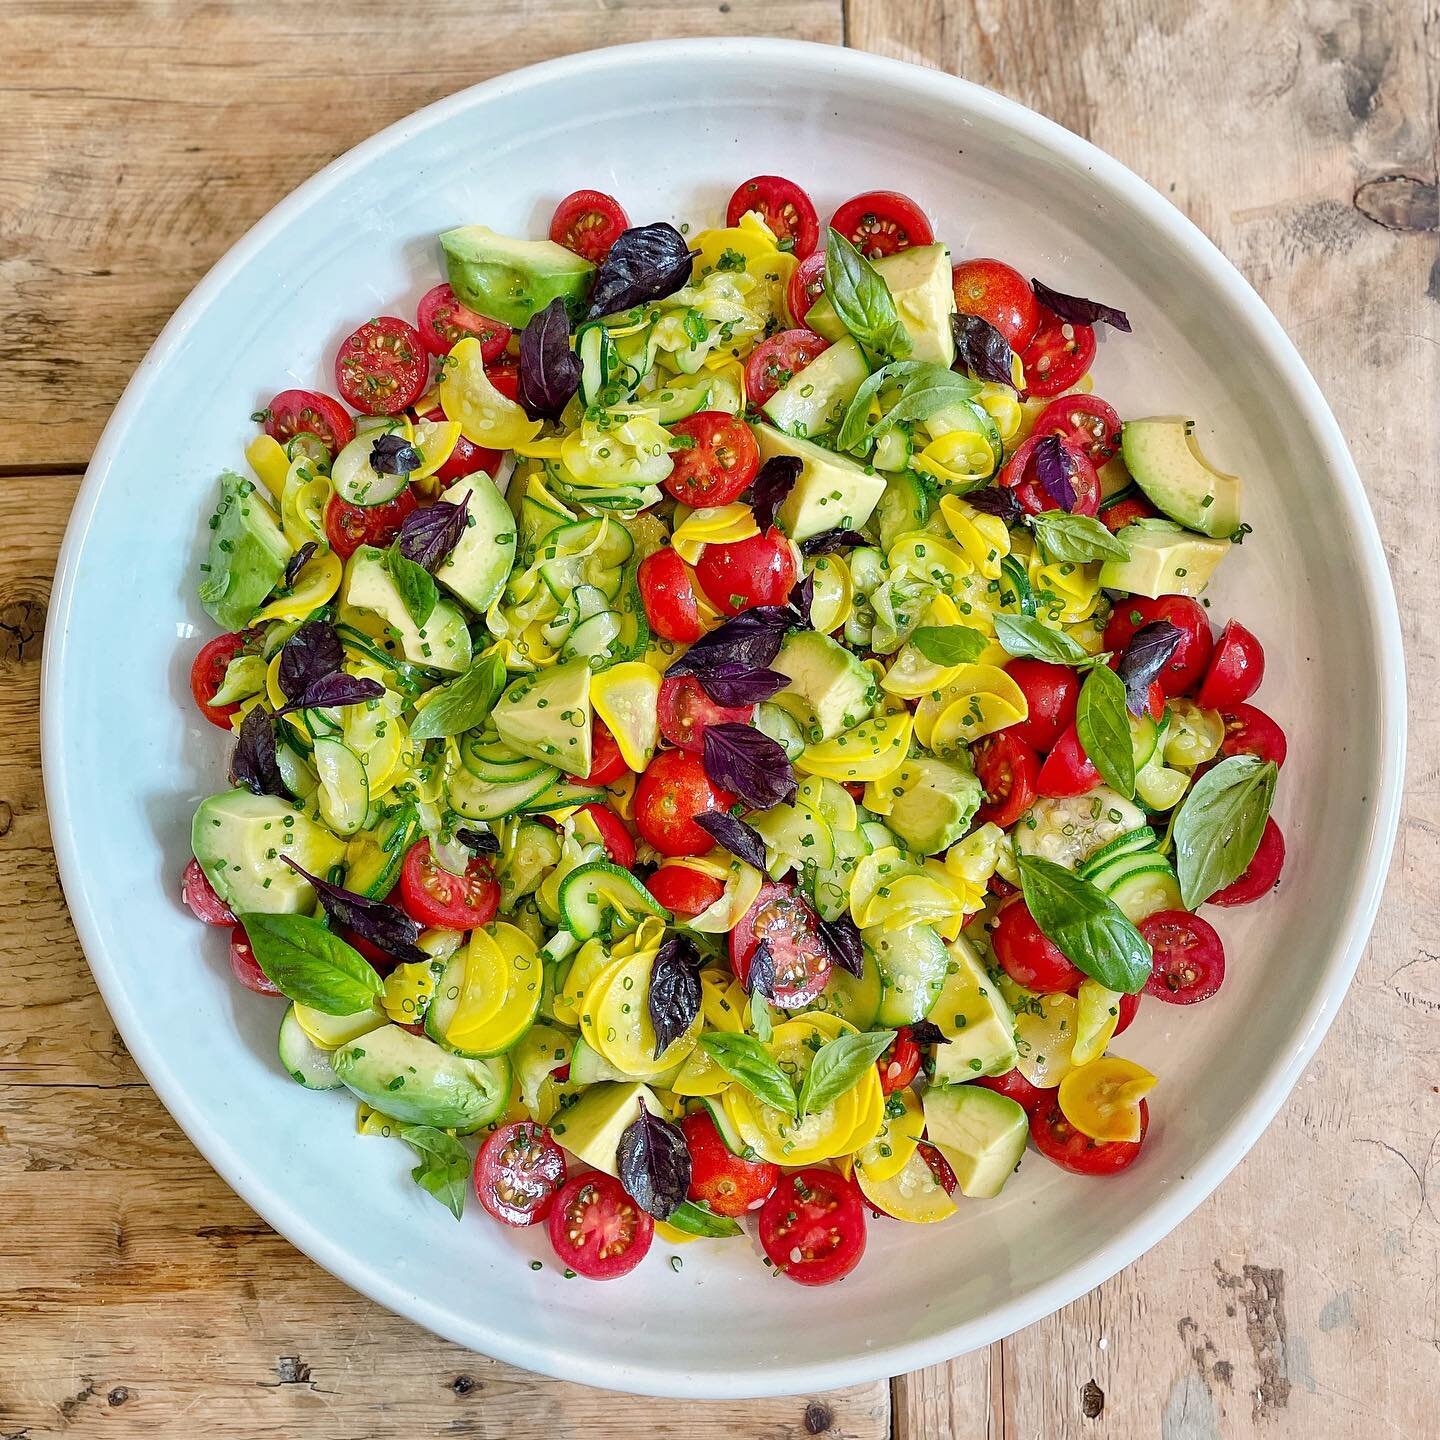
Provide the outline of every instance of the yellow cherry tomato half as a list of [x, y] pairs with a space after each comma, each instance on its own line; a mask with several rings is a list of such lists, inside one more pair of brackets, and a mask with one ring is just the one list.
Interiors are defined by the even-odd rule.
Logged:
[[1077, 1130], [1095, 1140], [1137, 1142], [1142, 1138], [1140, 1102], [1157, 1083], [1156, 1077], [1137, 1063], [1117, 1057], [1103, 1057], [1071, 1070], [1060, 1082], [1057, 1099], [1065, 1117]]

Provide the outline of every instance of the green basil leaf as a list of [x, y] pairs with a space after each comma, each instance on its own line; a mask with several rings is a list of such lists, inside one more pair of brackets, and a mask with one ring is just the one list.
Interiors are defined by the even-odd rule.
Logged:
[[1082, 564], [1108, 559], [1127, 560], [1130, 555], [1128, 547], [1101, 522], [1092, 517], [1055, 511], [1033, 517], [1032, 524], [1037, 543], [1048, 562]]
[[922, 362], [896, 361], [879, 368], [866, 377], [847, 408], [836, 436], [836, 448], [845, 451], [860, 451], [866, 449], [873, 432], [869, 424], [870, 403], [883, 387], [900, 382], [921, 367]]
[[795, 1091], [790, 1080], [774, 1058], [757, 1038], [748, 1034], [729, 1032], [715, 1032], [702, 1035], [699, 1042], [702, 1048], [734, 1079], [767, 1104], [788, 1114], [797, 1114]]
[[499, 655], [490, 655], [479, 660], [458, 678], [436, 689], [424, 705], [418, 709], [410, 730], [411, 739], [424, 740], [458, 735], [480, 724], [489, 717], [505, 683], [506, 671]]
[[910, 641], [925, 658], [938, 665], [957, 665], [974, 663], [989, 643], [987, 637], [979, 631], [965, 625], [956, 624], [939, 626], [920, 626], [911, 634]]
[[407, 557], [398, 549], [398, 542], [385, 553], [385, 565], [412, 620], [417, 627], [424, 626], [432, 615], [439, 599], [438, 587], [432, 575], [420, 565]]
[[1135, 763], [1124, 681], [1105, 664], [1092, 667], [1081, 689], [1077, 705], [1075, 724], [1082, 749], [1108, 784], [1127, 797], [1133, 797], [1135, 786]]
[[842, 1034], [824, 1044], [816, 1054], [803, 1082], [799, 1103], [801, 1114], [823, 1111], [856, 1084], [895, 1038], [894, 1030]]
[[1037, 659], [1056, 664], [1073, 665], [1084, 663], [1091, 658], [1073, 637], [1048, 626], [1033, 616], [998, 613], [994, 616], [996, 639], [1011, 656]]
[[912, 347], [888, 287], [876, 268], [847, 240], [831, 227], [827, 237], [824, 288], [841, 322], [856, 341], [866, 349], [893, 358], [902, 358], [910, 353]]
[[1248, 868], [1258, 848], [1273, 801], [1278, 773], [1276, 763], [1245, 754], [1227, 758], [1196, 781], [1176, 813], [1172, 828], [1178, 878], [1184, 905], [1192, 910], [1239, 877]]
[[400, 1128], [400, 1136], [420, 1157], [421, 1163], [411, 1170], [412, 1179], [449, 1210], [457, 1220], [462, 1216], [472, 1165], [470, 1154], [456, 1138], [432, 1126], [414, 1125]]
[[773, 1022], [770, 1009], [765, 997], [758, 987], [752, 989], [750, 1000], [750, 1012], [751, 1026], [755, 1033], [757, 1039], [767, 1044], [773, 1036]]
[[1016, 856], [1025, 903], [1040, 930], [1083, 972], [1108, 989], [1130, 994], [1139, 993], [1151, 973], [1152, 953], [1149, 945], [1116, 904], [1095, 886], [1050, 860], [1021, 854]]
[[976, 414], [970, 399], [978, 390], [976, 382], [936, 364], [926, 364], [907, 380], [897, 401], [876, 423], [870, 434], [879, 435], [899, 423], [926, 420], [937, 412], [952, 406], [962, 406], [974, 415], [976, 432], [984, 433], [986, 426]]
[[264, 973], [288, 999], [328, 1014], [349, 1015], [369, 1007], [382, 989], [381, 979], [371, 965], [352, 947], [331, 932], [321, 920], [305, 915], [251, 912], [236, 916], [249, 938], [254, 958]]
[[687, 1201], [682, 1202], [667, 1218], [667, 1223], [686, 1233], [704, 1238], [727, 1238], [743, 1234], [743, 1229], [732, 1219], [716, 1214], [700, 1203]]

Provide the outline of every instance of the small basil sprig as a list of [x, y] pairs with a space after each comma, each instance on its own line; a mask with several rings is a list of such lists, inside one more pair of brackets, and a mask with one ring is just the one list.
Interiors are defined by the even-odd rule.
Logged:
[[804, 463], [796, 456], [774, 455], [765, 459], [752, 483], [751, 502], [755, 523], [762, 533], [767, 532], [774, 523], [776, 514], [800, 477]]
[[840, 1035], [825, 1043], [816, 1054], [806, 1075], [799, 1095], [799, 1107], [801, 1115], [823, 1111], [855, 1085], [895, 1038], [895, 1031], [873, 1031]]
[[291, 797], [279, 769], [275, 718], [261, 705], [256, 703], [246, 715], [239, 732], [230, 767], [230, 777], [236, 784], [243, 785], [257, 795], [268, 794], [285, 800]]
[[951, 625], [918, 627], [910, 636], [910, 641], [922, 656], [938, 665], [948, 666], [974, 663], [988, 644], [987, 637], [971, 627], [955, 624]]
[[909, 336], [900, 320], [893, 297], [883, 278], [871, 263], [839, 232], [830, 227], [827, 234], [824, 288], [841, 322], [853, 338], [866, 350], [892, 358], [901, 358], [909, 354], [912, 348]]
[[1128, 712], [1125, 684], [1115, 672], [1105, 665], [1096, 665], [1091, 668], [1078, 697], [1075, 722], [1077, 733], [1085, 753], [1108, 784], [1127, 797], [1133, 796], [1135, 787], [1135, 763]]
[[425, 705], [418, 710], [410, 729], [411, 739], [422, 740], [455, 736], [475, 727], [488, 718], [505, 684], [506, 671], [501, 657], [492, 654], [477, 661], [463, 675], [434, 691]]
[[816, 931], [833, 963], [858, 979], [864, 976], [864, 946], [860, 932], [847, 909], [832, 921], [828, 921], [818, 916], [814, 917]]
[[1192, 910], [1245, 873], [1258, 849], [1273, 802], [1278, 771], [1276, 763], [1248, 755], [1228, 757], [1196, 781], [1175, 815], [1172, 831], [1177, 871], [1183, 903]]
[[385, 553], [384, 564], [411, 619], [417, 627], [423, 627], [431, 617], [439, 600], [438, 586], [432, 575], [424, 567], [408, 557], [401, 549], [398, 540]]
[[997, 613], [994, 617], [996, 639], [1009, 655], [1019, 658], [1033, 658], [1056, 664], [1073, 665], [1084, 663], [1092, 658], [1074, 638], [1064, 632], [1053, 629], [1032, 616]]
[[383, 987], [377, 972], [356, 950], [329, 931], [323, 921], [304, 915], [252, 912], [236, 916], [248, 936], [254, 958], [267, 977], [290, 1000], [327, 1014], [344, 1015], [356, 1013], [370, 1006]]
[[1126, 560], [1130, 554], [1128, 546], [1121, 541], [1101, 522], [1093, 517], [1051, 510], [1036, 516], [1031, 520], [1037, 543], [1045, 559], [1050, 562], [1084, 564], [1107, 559]]
[[702, 998], [702, 988], [698, 973], [700, 957], [694, 943], [686, 936], [677, 935], [669, 938], [659, 948], [652, 963], [647, 999], [647, 1009], [656, 1038], [654, 1054], [657, 1059], [672, 1044], [689, 1030], [700, 1010]]
[[[979, 391], [977, 383], [936, 363], [905, 360], [892, 362], [868, 376], [850, 402], [837, 433], [836, 448], [858, 453], [866, 451], [875, 438], [900, 423], [922, 420], [951, 405], [974, 409], [970, 399]], [[871, 405], [881, 388], [898, 387], [898, 393], [888, 409], [872, 422], [870, 418]], [[983, 429], [984, 425], [977, 413], [976, 428]]]
[[685, 1199], [691, 1177], [691, 1157], [683, 1134], [677, 1126], [650, 1111], [641, 1100], [637, 1118], [622, 1132], [617, 1149], [618, 1177], [625, 1189], [641, 1208], [656, 1219], [667, 1220]]
[[1055, 944], [1076, 967], [1108, 989], [1130, 994], [1139, 993], [1151, 973], [1152, 953], [1147, 942], [1115, 903], [1095, 886], [1050, 860], [1021, 854], [1016, 856], [1025, 903], [1040, 931]]
[[726, 1073], [765, 1103], [787, 1114], [797, 1115], [797, 1101], [792, 1083], [775, 1059], [757, 1038], [745, 1033], [719, 1031], [701, 1035], [699, 1045]]
[[472, 1165], [470, 1154], [462, 1144], [450, 1134], [431, 1126], [412, 1125], [402, 1127], [398, 1134], [418, 1155], [421, 1163], [412, 1169], [411, 1175], [415, 1183], [430, 1194], [459, 1220], [462, 1216]]
[[756, 830], [744, 821], [726, 811], [716, 811], [694, 815], [695, 822], [713, 838], [717, 844], [756, 869], [764, 872], [767, 867], [766, 843]]
[[790, 761], [777, 741], [748, 725], [731, 721], [706, 726], [703, 736], [702, 764], [706, 775], [715, 785], [740, 797], [752, 809], [765, 810], [794, 800], [797, 790], [797, 781]]

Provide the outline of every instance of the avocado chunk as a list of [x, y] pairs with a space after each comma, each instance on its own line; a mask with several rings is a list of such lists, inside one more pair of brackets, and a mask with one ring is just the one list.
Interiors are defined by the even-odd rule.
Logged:
[[756, 428], [762, 460], [777, 456], [792, 456], [802, 461], [801, 474], [776, 515], [780, 527], [796, 542], [835, 528], [859, 529], [868, 521], [885, 489], [885, 477], [868, 471], [850, 459], [798, 437], [787, 435], [765, 423]]
[[870, 372], [862, 350], [854, 339], [847, 335], [830, 346], [784, 384], [762, 406], [764, 413], [777, 428], [791, 435], [810, 437], [838, 427], [855, 395]]
[[537, 672], [521, 675], [507, 687], [495, 705], [492, 718], [502, 741], [520, 753], [545, 762], [576, 776], [588, 775], [592, 765], [592, 709], [590, 699], [591, 669], [587, 660], [580, 658]]
[[928, 1139], [938, 1148], [954, 1172], [963, 1195], [974, 1198], [990, 1198], [999, 1194], [1023, 1156], [1029, 1131], [1026, 1112], [1015, 1100], [976, 1085], [934, 1085], [926, 1091], [923, 1103]]
[[311, 873], [323, 877], [345, 858], [346, 844], [298, 808], [277, 797], [236, 789], [209, 797], [200, 804], [192, 823], [192, 852], [218, 895], [235, 912], [291, 913], [308, 912], [315, 903], [314, 887], [283, 862], [286, 856]]
[[441, 498], [451, 504], [467, 503], [467, 526], [453, 550], [434, 572], [438, 583], [480, 615], [500, 596], [511, 571], [516, 553], [516, 523], [509, 507], [492, 481], [479, 471], [456, 482]]
[[251, 481], [227, 470], [220, 476], [221, 498], [210, 522], [211, 538], [197, 593], [208, 615], [227, 631], [243, 630], [283, 576], [293, 549], [283, 533], [273, 512]]
[[423, 627], [415, 624], [385, 563], [385, 552], [372, 546], [361, 546], [354, 552], [346, 567], [345, 603], [375, 613], [390, 633], [389, 649], [398, 644], [405, 659], [413, 664], [449, 673], [459, 673], [468, 668], [471, 658], [471, 642], [464, 614], [452, 601], [440, 599]]
[[330, 1057], [335, 1074], [358, 1098], [393, 1120], [470, 1133], [500, 1117], [509, 1102], [512, 1072], [507, 1060], [472, 1060], [449, 1053], [430, 1040], [390, 1023], [336, 1049]]
[[[954, 362], [955, 344], [951, 318], [956, 310], [949, 251], [943, 244], [913, 247], [871, 262], [887, 285], [912, 345], [911, 359], [934, 362], [948, 368]], [[827, 295], [822, 295], [805, 315], [806, 327], [834, 341], [847, 334]]]
[[580, 1160], [613, 1176], [618, 1174], [617, 1150], [622, 1134], [638, 1116], [641, 1103], [654, 1115], [663, 1115], [663, 1110], [649, 1086], [639, 1082], [602, 1082], [588, 1085], [574, 1103], [551, 1123], [551, 1130], [556, 1140]]
[[940, 995], [926, 1016], [946, 1035], [948, 1043], [936, 1046], [934, 1084], [941, 1085], [1004, 1073], [1014, 1067], [1019, 1057], [1014, 1037], [1014, 1015], [968, 941], [960, 937], [946, 945], [951, 969]]
[[896, 795], [887, 822], [909, 849], [928, 855], [945, 849], [963, 836], [982, 799], [982, 788], [970, 765], [964, 759], [921, 756], [907, 759], [896, 776], [886, 782]]
[[1170, 594], [1196, 596], [1203, 591], [1233, 543], [1228, 539], [1203, 537], [1165, 521], [1150, 519], [1137, 521], [1119, 531], [1116, 538], [1130, 551], [1128, 560], [1107, 559], [1102, 565], [1098, 583], [1103, 587], [1152, 598]]
[[588, 294], [595, 265], [551, 240], [529, 240], [506, 237], [478, 224], [452, 229], [439, 237], [447, 265], [447, 277], [458, 298], [469, 308], [518, 330], [555, 298], [565, 299], [573, 315], [578, 315]]
[[1215, 470], [1204, 458], [1194, 437], [1194, 421], [1181, 417], [1159, 417], [1124, 422], [1120, 452], [1136, 483], [1156, 507], [1176, 521], [1209, 537], [1229, 537], [1241, 527], [1241, 478]]
[[789, 678], [789, 684], [773, 698], [773, 703], [788, 711], [800, 724], [805, 740], [812, 743], [828, 740], [870, 718], [880, 695], [873, 675], [851, 652], [828, 636], [805, 629], [787, 635], [771, 668]]

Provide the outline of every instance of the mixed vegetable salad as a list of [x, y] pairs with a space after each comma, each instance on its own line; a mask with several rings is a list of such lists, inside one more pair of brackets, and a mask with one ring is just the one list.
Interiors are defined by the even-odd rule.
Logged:
[[468, 1191], [500, 1223], [547, 1226], [566, 1271], [603, 1279], [631, 1271], [653, 1242], [740, 1236], [750, 1217], [769, 1266], [807, 1285], [839, 1280], [861, 1259], [869, 1215], [928, 1224], [1002, 1190], [1027, 1148], [1079, 1175], [1114, 1175], [1142, 1154], [1155, 1075], [1111, 1051], [1141, 1004], [1206, 1001], [1224, 980], [1223, 943], [1199, 908], [1254, 902], [1278, 882], [1285, 848], [1270, 810], [1286, 738], [1250, 700], [1265, 671], [1261, 643], [1234, 619], [1215, 635], [1201, 592], [1244, 533], [1238, 480], [1204, 461], [1187, 418], [1121, 418], [1090, 386], [1098, 326], [1129, 332], [1124, 312], [1029, 280], [995, 258], [954, 260], [914, 201], [889, 191], [855, 196], [821, 229], [812, 199], [792, 181], [761, 175], [737, 188], [721, 227], [632, 226], [614, 198], [583, 190], [560, 204], [548, 240], [510, 238], [473, 224], [439, 237], [448, 279], [424, 295], [415, 318], [369, 318], [339, 346], [331, 395], [290, 388], [259, 411], [246, 474], [222, 474], [199, 597], [223, 633], [199, 650], [191, 685], [204, 717], [233, 734], [230, 785], [199, 805], [183, 894], [201, 920], [231, 928], [230, 962], [241, 985], [284, 1000], [278, 1056], [298, 1084], [355, 1098], [359, 1132], [408, 1144], [415, 1181], [460, 1217]]

